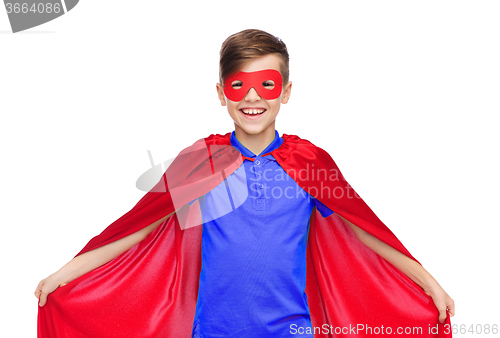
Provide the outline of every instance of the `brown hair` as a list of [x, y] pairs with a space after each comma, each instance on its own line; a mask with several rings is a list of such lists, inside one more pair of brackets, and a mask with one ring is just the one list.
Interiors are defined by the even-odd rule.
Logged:
[[285, 44], [281, 39], [261, 30], [253, 29], [247, 29], [229, 36], [223, 43], [220, 52], [219, 77], [220, 84], [223, 84], [223, 80], [228, 76], [239, 70], [247, 62], [253, 59], [270, 54], [276, 54], [281, 60], [280, 68], [284, 86], [288, 82], [289, 76], [289, 55]]

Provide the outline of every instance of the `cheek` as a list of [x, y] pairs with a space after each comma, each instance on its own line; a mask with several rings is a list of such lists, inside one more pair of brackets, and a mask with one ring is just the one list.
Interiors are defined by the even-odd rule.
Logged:
[[227, 101], [228, 105], [229, 106], [235, 108], [238, 106], [239, 102], [232, 101], [228, 99]]
[[275, 111], [279, 110], [281, 102], [281, 95], [280, 98], [272, 100], [267, 100], [267, 102], [270, 108], [274, 111]]
[[225, 101], [227, 102], [227, 106], [228, 110], [232, 113], [238, 110], [238, 106], [239, 102], [232, 101], [230, 100]]

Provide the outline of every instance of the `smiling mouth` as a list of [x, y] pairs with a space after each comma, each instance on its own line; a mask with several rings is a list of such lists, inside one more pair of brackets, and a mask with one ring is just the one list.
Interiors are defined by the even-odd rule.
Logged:
[[240, 109], [240, 113], [241, 112], [245, 115], [251, 116], [255, 116], [260, 115], [267, 111], [267, 109], [259, 108], [257, 109]]

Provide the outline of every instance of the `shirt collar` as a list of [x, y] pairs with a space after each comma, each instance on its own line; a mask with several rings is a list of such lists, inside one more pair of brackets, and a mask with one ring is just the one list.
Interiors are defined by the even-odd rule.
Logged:
[[262, 156], [260, 155], [268, 153], [278, 148], [283, 143], [283, 139], [279, 136], [279, 134], [277, 130], [275, 130], [275, 136], [272, 142], [258, 155], [255, 154], [247, 148], [237, 139], [235, 135], [235, 131], [234, 130], [231, 134], [230, 140], [233, 147], [234, 147], [241, 152], [244, 156], [249, 157]]

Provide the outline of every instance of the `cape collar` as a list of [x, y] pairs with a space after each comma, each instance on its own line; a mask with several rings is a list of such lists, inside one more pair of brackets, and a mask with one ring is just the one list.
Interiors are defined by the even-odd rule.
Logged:
[[234, 131], [231, 133], [230, 138], [231, 145], [241, 152], [242, 155], [247, 158], [254, 158], [257, 156], [264, 156], [279, 148], [283, 143], [283, 138], [280, 137], [278, 132], [279, 131], [275, 130], [275, 136], [273, 140], [260, 154], [256, 155], [242, 144], [236, 137]]

